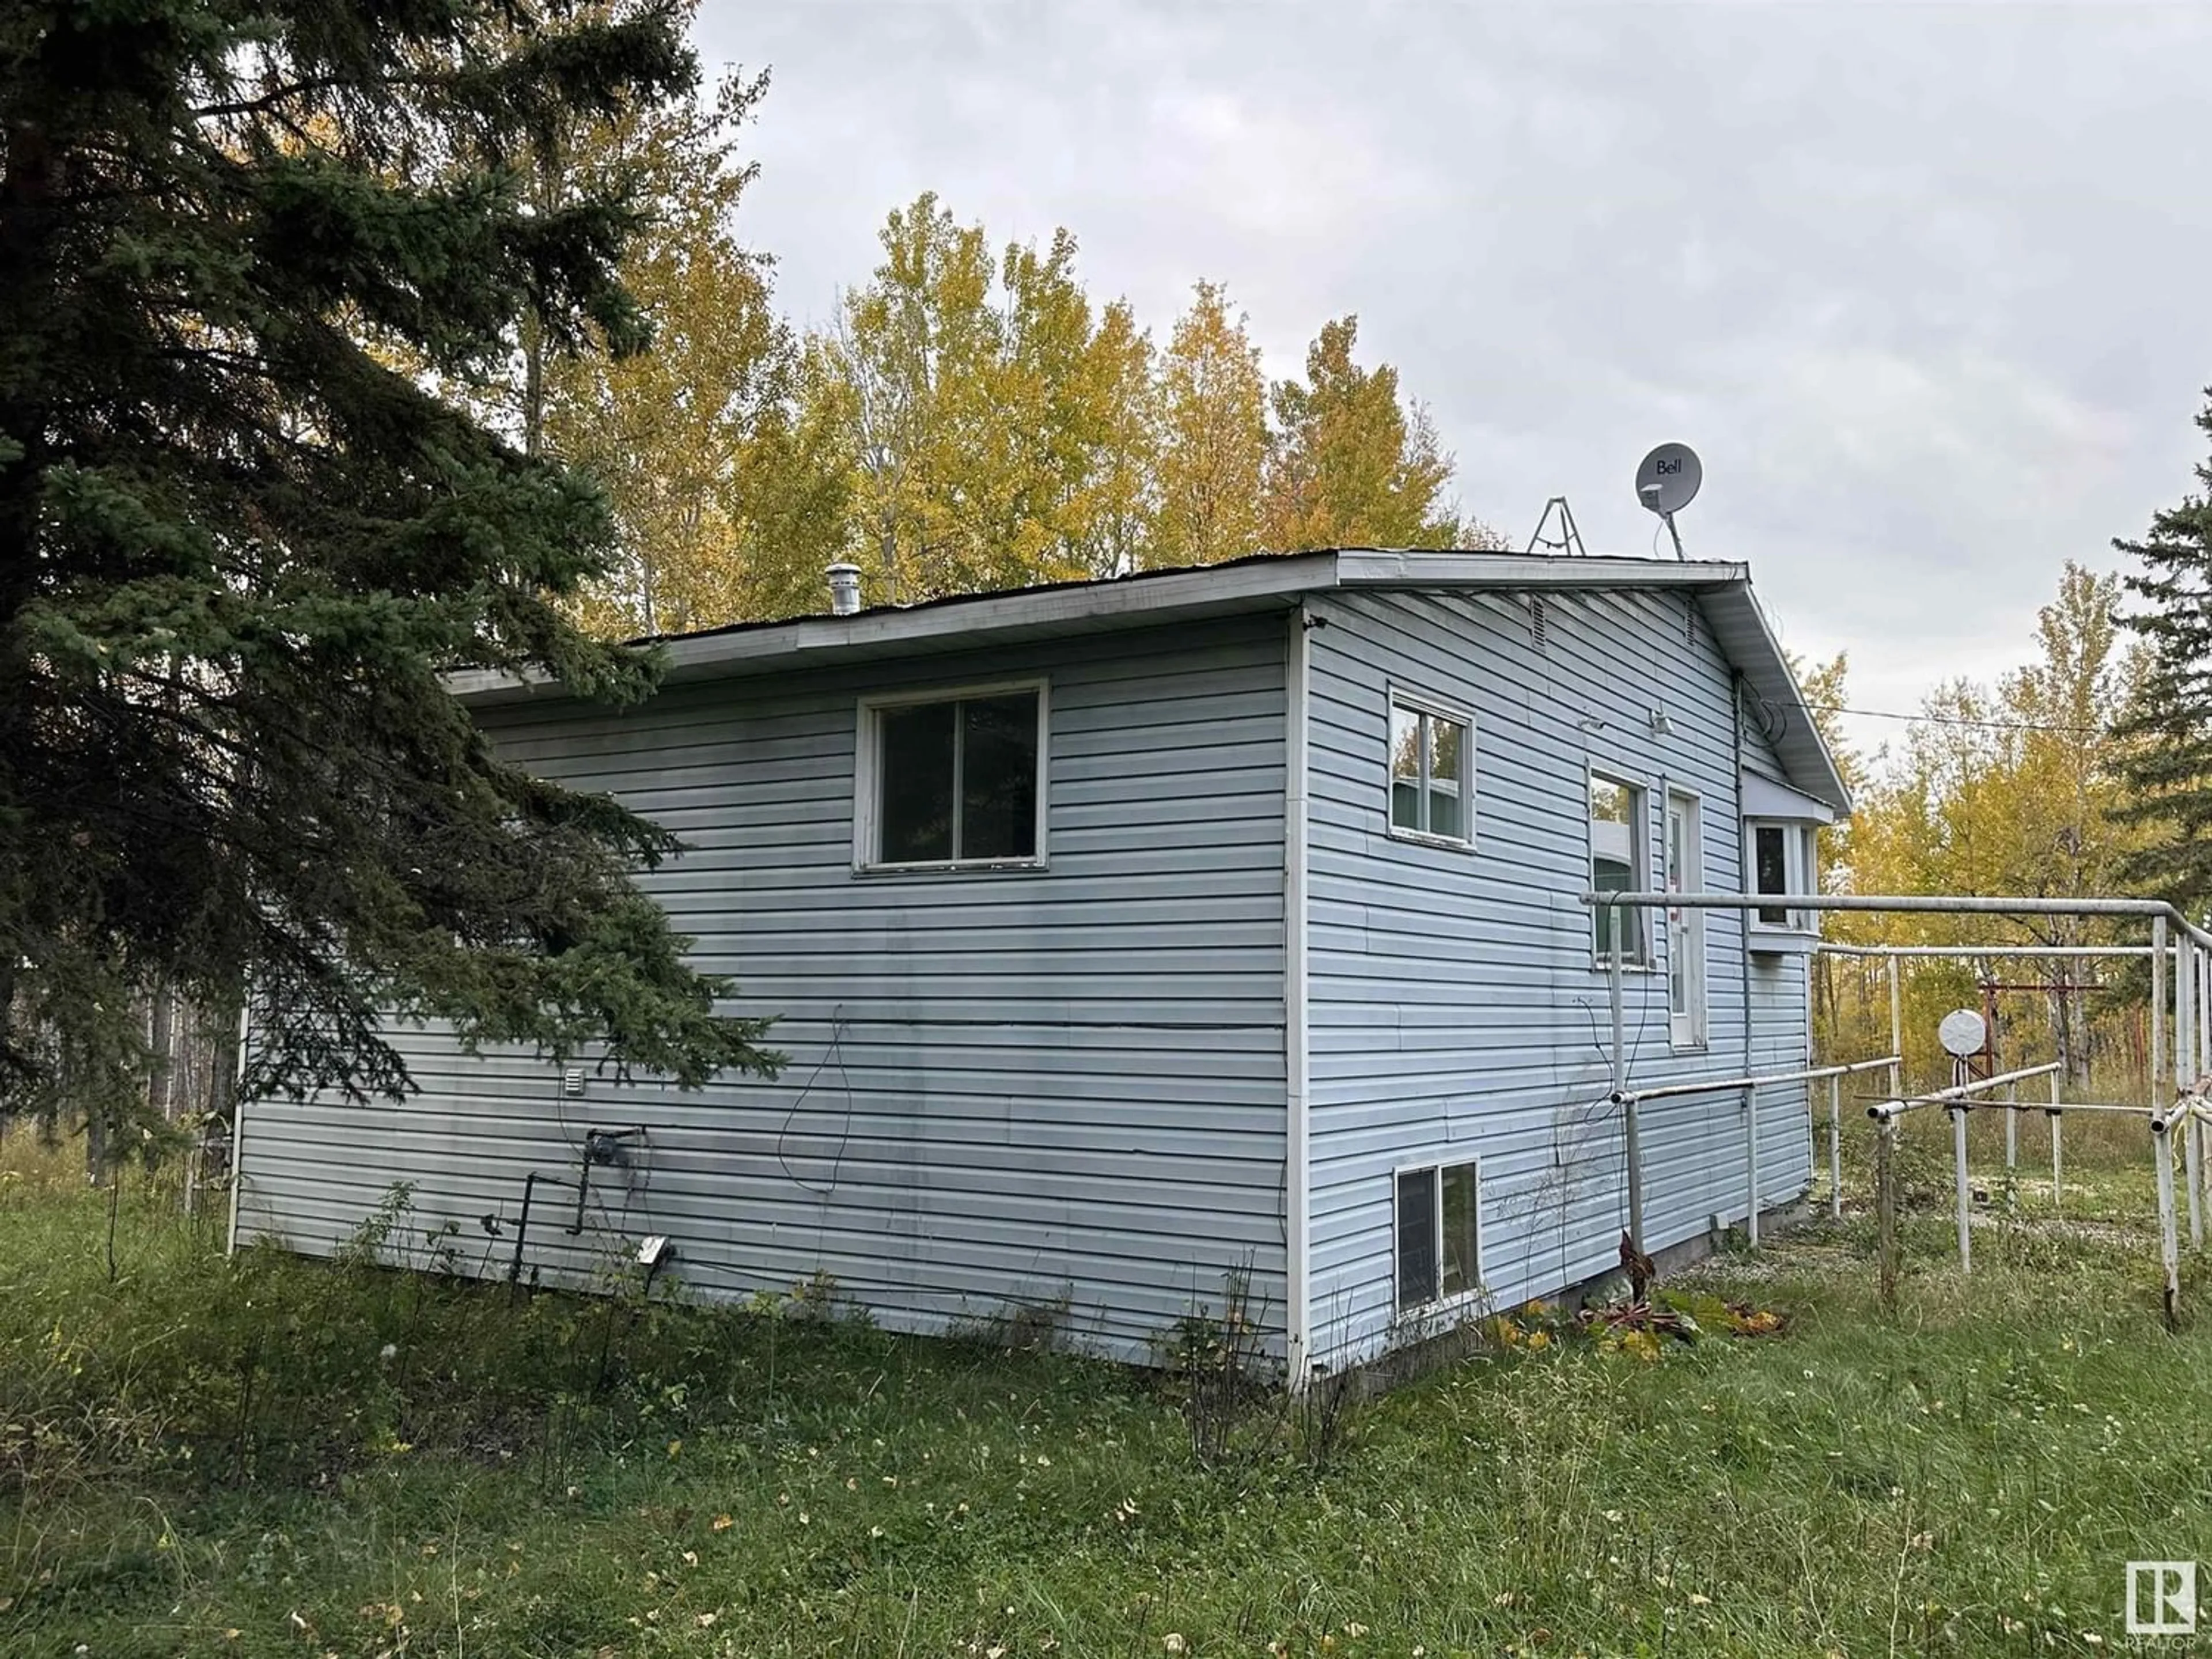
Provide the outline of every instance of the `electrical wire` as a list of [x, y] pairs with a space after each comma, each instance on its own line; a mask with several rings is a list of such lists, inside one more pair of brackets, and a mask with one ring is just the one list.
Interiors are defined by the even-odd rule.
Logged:
[[[825, 1199], [835, 1195], [851, 1131], [853, 1110], [851, 1083], [842, 1056], [842, 1042], [848, 1024], [841, 1004], [833, 1009], [830, 1042], [789, 1108], [776, 1135], [776, 1158], [787, 1178], [804, 1191]], [[836, 1152], [831, 1158], [830, 1179], [826, 1186], [814, 1184], [796, 1173], [787, 1154], [787, 1144], [793, 1124], [823, 1072], [834, 1060], [838, 1070], [844, 1101]]]
[[1880, 711], [1835, 704], [1808, 705], [1815, 712], [1895, 720], [1903, 722], [1984, 729], [2048, 732], [2064, 735], [2091, 736], [2101, 735], [2106, 728], [2099, 726], [1973, 718], [1970, 717]]

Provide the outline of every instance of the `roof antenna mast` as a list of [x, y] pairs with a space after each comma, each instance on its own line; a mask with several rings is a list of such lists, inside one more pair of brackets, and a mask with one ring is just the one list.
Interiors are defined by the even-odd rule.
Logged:
[[[1534, 554], [1541, 547], [1547, 556], [1555, 554], [1577, 556], [1588, 556], [1582, 538], [1565, 495], [1549, 498], [1525, 551]], [[1547, 537], [1547, 528], [1554, 532]]]
[[1636, 475], [1637, 498], [1643, 506], [1662, 519], [1672, 538], [1678, 560], [1686, 559], [1674, 514], [1689, 504], [1697, 495], [1702, 481], [1702, 465], [1693, 450], [1680, 443], [1666, 443], [1653, 449], [1640, 464]]

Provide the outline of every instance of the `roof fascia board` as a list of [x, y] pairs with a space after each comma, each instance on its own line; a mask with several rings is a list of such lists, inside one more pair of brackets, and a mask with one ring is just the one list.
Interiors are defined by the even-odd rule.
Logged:
[[[663, 684], [678, 683], [750, 665], [798, 665], [810, 653], [870, 647], [880, 652], [963, 635], [1019, 629], [1054, 629], [1096, 622], [1141, 621], [1148, 615], [1247, 607], [1337, 586], [1336, 553], [1277, 556], [1228, 568], [1177, 572], [1121, 583], [1106, 582], [1017, 592], [954, 604], [904, 609], [884, 607], [844, 617], [806, 617], [774, 625], [659, 641], [665, 664]], [[523, 678], [502, 672], [471, 671], [451, 677], [449, 689], [465, 703], [486, 704], [562, 693], [559, 684], [539, 674]]]
[[1288, 598], [1336, 583], [1332, 554], [1292, 556], [1215, 570], [1192, 570], [1122, 583], [1109, 582], [1012, 592], [950, 605], [866, 611], [848, 618], [809, 617], [775, 629], [694, 636], [665, 642], [672, 668], [718, 663], [748, 655], [770, 655], [860, 646], [887, 647], [947, 635], [1015, 627], [1048, 626], [1183, 609], [1197, 604], [1227, 605], [1277, 597]]
[[[966, 635], [1057, 631], [1253, 607], [1338, 587], [1460, 590], [1662, 588], [1721, 589], [1748, 584], [1748, 568], [1741, 563], [1610, 557], [1559, 557], [1412, 550], [1348, 550], [1274, 556], [1222, 567], [1162, 574], [1139, 579], [1028, 590], [908, 609], [882, 607], [848, 617], [817, 617], [660, 641], [664, 684], [804, 663], [813, 653], [863, 650], [879, 655], [951, 642]], [[544, 676], [471, 671], [452, 676], [448, 686], [463, 702], [479, 706], [568, 695], [562, 684]]]
[[1487, 553], [1359, 550], [1338, 554], [1339, 580], [1345, 586], [1407, 586], [1449, 588], [1596, 588], [1714, 587], [1748, 581], [1749, 568], [1741, 562], [1664, 561], [1617, 557], [1563, 557]]

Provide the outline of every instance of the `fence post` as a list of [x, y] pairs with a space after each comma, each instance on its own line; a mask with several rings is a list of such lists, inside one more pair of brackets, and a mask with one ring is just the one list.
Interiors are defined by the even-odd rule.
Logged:
[[2018, 1085], [2007, 1085], [2005, 1129], [2006, 1197], [2008, 1210], [2017, 1210], [2018, 1102]]
[[1840, 1219], [1843, 1213], [1841, 1190], [1840, 1112], [1842, 1077], [1838, 1075], [1829, 1079], [1830, 1106], [1828, 1133], [1828, 1146], [1832, 1192], [1832, 1218]]
[[2168, 1103], [2165, 1085], [2167, 1059], [2166, 1052], [2167, 927], [2165, 915], [2160, 914], [2152, 918], [2151, 990], [2148, 1064], [2149, 1104], [2153, 1114], [2160, 1121]]
[[2196, 1036], [2197, 1056], [2197, 1075], [2201, 1078], [2212, 1071], [2212, 954], [2208, 954], [2201, 945], [2197, 950]]
[[2063, 1073], [2053, 1073], [2051, 1083], [2051, 1101], [2046, 1110], [2051, 1138], [2052, 1179], [2051, 1192], [2054, 1212], [2060, 1210], [2063, 1204], [2063, 1115], [2061, 1109]]
[[1899, 1270], [1899, 1255], [1894, 1166], [1895, 1124], [1893, 1117], [1884, 1111], [1876, 1116], [1875, 1193], [1879, 1240], [1879, 1292], [1882, 1306], [1887, 1310], [1894, 1310]]
[[1747, 1204], [1747, 1235], [1748, 1245], [1754, 1249], [1759, 1245], [1759, 1141], [1756, 1086], [1750, 1086], [1742, 1091], [1746, 1122], [1746, 1143]]
[[2204, 1219], [2200, 1188], [2203, 1152], [2201, 1126], [2192, 1104], [2185, 1118], [2184, 1148], [2185, 1177], [2188, 1188], [2188, 1208], [2192, 1249], [2201, 1251], [2205, 1248]]
[[1639, 1104], [1632, 1092], [1624, 1100], [1624, 1150], [1627, 1170], [1627, 1198], [1631, 1239], [1639, 1251], [1643, 1249], [1644, 1212]]
[[2163, 1271], [2165, 1316], [2170, 1329], [2178, 1321], [2179, 1303], [2178, 1227], [2168, 1120], [2156, 1115], [2150, 1119], [2160, 1214], [2161, 1261]]
[[[1627, 1094], [1628, 1061], [1626, 1033], [1624, 971], [1620, 911], [1617, 905], [1607, 904], [1599, 914], [1605, 919], [1611, 948], [1608, 983], [1613, 1094], [1618, 1097]], [[1633, 1246], [1639, 1253], [1644, 1249], [1644, 1236], [1639, 1128], [1636, 1104], [1624, 1101], [1624, 1154], [1626, 1163], [1629, 1231]]]
[[1900, 1099], [1904, 1092], [1902, 1085], [1904, 1054], [1901, 984], [1901, 959], [1893, 954], [1888, 959], [1892, 1064], [1890, 1067], [1891, 1097]]
[[1972, 1194], [1968, 1164], [1967, 1136], [1968, 1109], [1962, 1103], [1954, 1103], [1948, 1107], [1954, 1129], [1958, 1246], [1962, 1273], [1971, 1273], [1971, 1230]]
[[[2184, 933], [2175, 938], [2175, 981], [2173, 988], [2172, 1085], [2176, 1095], [2185, 1101], [2193, 1095], [2197, 1079], [2197, 1042], [2196, 1036], [2197, 951], [2194, 942]], [[2182, 1119], [2182, 1149], [2192, 1250], [2203, 1250], [2204, 1242], [2204, 1218], [2200, 1182], [2201, 1134], [2192, 1101]]]

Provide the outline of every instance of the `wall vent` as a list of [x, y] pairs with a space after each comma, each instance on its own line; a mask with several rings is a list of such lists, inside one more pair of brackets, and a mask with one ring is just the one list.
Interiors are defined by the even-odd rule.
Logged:
[[1532, 594], [1528, 600], [1529, 636], [1534, 647], [1540, 652], [1547, 651], [1548, 644], [1548, 620], [1547, 601], [1541, 594]]

